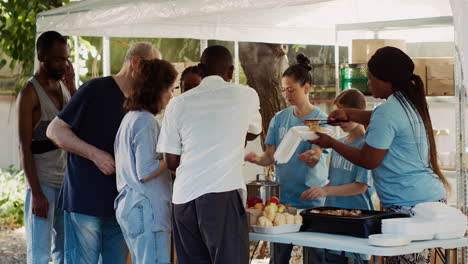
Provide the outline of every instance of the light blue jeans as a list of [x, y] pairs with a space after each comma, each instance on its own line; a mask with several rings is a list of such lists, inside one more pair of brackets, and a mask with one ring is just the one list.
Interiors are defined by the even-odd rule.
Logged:
[[[152, 229], [154, 222], [154, 218], [150, 200], [146, 198], [137, 203], [127, 212], [121, 212], [116, 214], [117, 220], [121, 227], [127, 244], [131, 253], [133, 263], [141, 264], [149, 264], [153, 263], [160, 264], [170, 264], [170, 232], [153, 232]], [[171, 217], [169, 216], [160, 216], [163, 217]]]
[[52, 252], [52, 259], [54, 264], [64, 264], [64, 233], [63, 210], [56, 207], [58, 197], [60, 189], [50, 187], [43, 184], [41, 188], [49, 204], [49, 208], [47, 218], [38, 217], [32, 214], [32, 194], [30, 189], [27, 189], [25, 203], [25, 210], [24, 214], [27, 245], [27, 264], [46, 264], [50, 262]]
[[100, 263], [105, 264], [125, 264], [128, 253], [128, 250], [119, 225], [114, 217], [99, 217], [64, 211], [65, 235], [65, 264], [96, 264], [101, 257]]

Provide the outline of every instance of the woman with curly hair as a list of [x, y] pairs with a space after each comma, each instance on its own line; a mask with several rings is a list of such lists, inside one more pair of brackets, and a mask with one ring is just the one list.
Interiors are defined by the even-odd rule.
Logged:
[[127, 112], [123, 119], [116, 137], [114, 148], [115, 152], [118, 196], [115, 201], [116, 217], [123, 233], [134, 263], [170, 263], [170, 257], [171, 209], [171, 179], [167, 166], [156, 151], [157, 142], [160, 128], [154, 116], [166, 106], [172, 96], [177, 73], [173, 66], [167, 61], [155, 59], [157, 60], [142, 60], [131, 92], [124, 103], [124, 108]]

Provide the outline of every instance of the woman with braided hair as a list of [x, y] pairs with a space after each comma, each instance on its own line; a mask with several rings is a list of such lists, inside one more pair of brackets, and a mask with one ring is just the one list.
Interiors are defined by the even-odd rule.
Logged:
[[[347, 120], [368, 126], [365, 137], [365, 145], [361, 148], [356, 148], [342, 143], [324, 134], [319, 133], [320, 138], [309, 142], [325, 148], [332, 148], [341, 155], [351, 162], [362, 167], [373, 170], [374, 186], [380, 199], [383, 210], [388, 211], [414, 214], [412, 210], [415, 205], [426, 202], [445, 202], [449, 185], [438, 165], [436, 147], [423, 84], [421, 78], [414, 73], [414, 64], [408, 55], [395, 47], [385, 47], [376, 51], [368, 63], [368, 84], [374, 97], [387, 100], [372, 111], [345, 108], [336, 110], [329, 115], [329, 120]], [[421, 253], [387, 258], [387, 263], [429, 263], [431, 253], [427, 250]]]

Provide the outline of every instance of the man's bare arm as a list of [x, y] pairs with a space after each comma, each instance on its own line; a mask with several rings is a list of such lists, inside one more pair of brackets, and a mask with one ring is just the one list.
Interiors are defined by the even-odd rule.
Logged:
[[47, 130], [47, 137], [50, 139], [61, 148], [68, 152], [75, 154], [92, 161], [98, 168], [102, 172], [107, 175], [115, 173], [115, 165], [114, 158], [108, 153], [104, 151], [99, 149], [92, 145], [87, 143], [81, 139], [72, 131], [71, 126], [59, 118], [57, 116], [50, 124]]
[[163, 156], [168, 168], [172, 171], [176, 171], [177, 168], [180, 164], [180, 157], [182, 156], [168, 153], [164, 153]]
[[31, 83], [27, 83], [25, 87], [21, 91], [16, 101], [17, 119], [17, 125], [19, 137], [19, 149], [22, 167], [25, 173], [32, 195], [32, 213], [37, 216], [47, 218], [48, 210], [48, 201], [42, 191], [36, 169], [35, 161], [34, 161], [31, 147], [32, 143], [33, 127], [33, 112], [36, 107], [39, 107], [39, 101]]

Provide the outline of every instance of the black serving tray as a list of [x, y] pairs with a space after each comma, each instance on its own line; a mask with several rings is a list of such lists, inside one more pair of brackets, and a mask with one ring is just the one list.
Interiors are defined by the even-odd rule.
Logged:
[[302, 211], [300, 213], [303, 218], [303, 224], [300, 231], [318, 232], [336, 234], [353, 236], [355, 237], [368, 238], [369, 235], [381, 233], [381, 220], [389, 218], [399, 218], [410, 217], [410, 214], [389, 212], [365, 210], [362, 210], [362, 216], [338, 216], [314, 213], [310, 213], [311, 210], [317, 210], [321, 211], [328, 210], [338, 210], [340, 209], [351, 210], [349, 209], [334, 207], [313, 207]]

